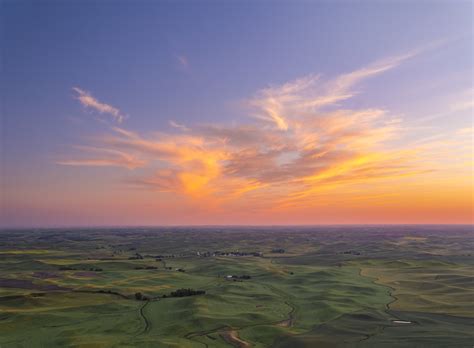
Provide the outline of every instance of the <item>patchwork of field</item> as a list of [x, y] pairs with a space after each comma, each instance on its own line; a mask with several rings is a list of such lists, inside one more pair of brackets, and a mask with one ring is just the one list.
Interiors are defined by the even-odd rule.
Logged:
[[409, 347], [472, 347], [474, 342], [474, 233], [471, 226], [331, 226], [327, 227], [165, 228], [139, 228], [24, 230], [2, 230], [0, 237], [0, 347], [6, 347]]

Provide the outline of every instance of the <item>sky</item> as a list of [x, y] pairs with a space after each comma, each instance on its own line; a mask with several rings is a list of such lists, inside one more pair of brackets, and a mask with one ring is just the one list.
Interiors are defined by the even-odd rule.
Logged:
[[473, 3], [469, 1], [198, 1], [41, 1], [5, 0], [0, 3], [1, 191], [0, 226], [58, 226], [356, 224], [473, 223]]

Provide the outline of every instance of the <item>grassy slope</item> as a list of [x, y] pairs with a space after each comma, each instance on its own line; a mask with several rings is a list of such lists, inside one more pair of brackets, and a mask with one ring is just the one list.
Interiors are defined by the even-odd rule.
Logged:
[[[325, 346], [467, 346], [474, 338], [471, 332], [473, 305], [472, 239], [455, 235], [449, 239], [435, 235], [417, 236], [396, 235], [377, 239], [370, 235], [347, 236], [338, 232], [325, 235], [300, 233], [252, 234], [228, 234], [224, 231], [217, 234], [202, 232], [202, 238], [194, 238], [192, 233], [182, 232], [159, 235], [142, 233], [98, 234], [49, 233], [34, 241], [35, 236], [27, 233], [14, 235], [0, 252], [0, 279], [31, 281], [33, 288], [0, 287], [0, 346], [5, 347], [77, 346], [86, 347], [132, 346], [153, 347], [228, 347], [222, 331], [233, 329], [242, 341], [257, 347], [280, 346], [302, 347]], [[171, 298], [147, 302], [124, 299], [115, 295], [74, 292], [70, 290], [111, 290], [130, 296], [139, 291], [150, 297], [162, 295], [181, 287], [207, 290], [206, 295], [184, 298]], [[263, 251], [267, 257], [195, 257], [195, 250], [234, 250]], [[158, 263], [152, 258], [128, 260], [137, 250], [144, 254], [177, 254]], [[251, 275], [253, 279], [234, 282], [223, 278], [227, 274]], [[391, 322], [397, 318], [413, 321], [417, 324], [401, 327]], [[70, 289], [66, 291], [46, 291], [40, 289], [48, 284]], [[283, 255], [270, 253], [272, 247], [283, 247], [289, 250]], [[134, 268], [154, 265], [157, 270], [138, 270]], [[77, 270], [58, 271], [64, 264]], [[89, 268], [102, 268], [103, 272], [89, 272]], [[340, 253], [348, 250], [356, 250], [358, 254]], [[175, 268], [184, 268], [187, 272], [177, 272]]]

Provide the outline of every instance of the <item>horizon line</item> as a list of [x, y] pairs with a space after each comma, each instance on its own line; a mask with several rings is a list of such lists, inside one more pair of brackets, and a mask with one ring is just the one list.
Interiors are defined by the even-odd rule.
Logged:
[[163, 225], [82, 225], [62, 225], [40, 226], [0, 226], [0, 231], [10, 229], [15, 230], [38, 229], [36, 230], [53, 229], [102, 229], [111, 228], [124, 229], [131, 228], [135, 229], [144, 228], [223, 228], [271, 228], [294, 227], [300, 228], [323, 227], [336, 227], [359, 226], [375, 227], [392, 226], [396, 227], [405, 226], [454, 226], [458, 227], [465, 226], [474, 226], [474, 222], [469, 223], [332, 223], [310, 224], [236, 224], [197, 224], [181, 225], [177, 224]]

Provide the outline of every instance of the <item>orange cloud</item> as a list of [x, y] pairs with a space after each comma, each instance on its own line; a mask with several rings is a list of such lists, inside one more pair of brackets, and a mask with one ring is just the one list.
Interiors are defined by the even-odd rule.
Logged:
[[[114, 126], [107, 134], [96, 136], [92, 147], [79, 147], [82, 157], [57, 162], [66, 165], [119, 166], [139, 171], [124, 181], [135, 187], [142, 187], [179, 196], [188, 201], [207, 205], [216, 211], [240, 211], [259, 210], [264, 214], [293, 210], [306, 211], [313, 208], [321, 209], [336, 204], [372, 204], [377, 200], [385, 200], [400, 208], [404, 199], [413, 199], [410, 188], [416, 191], [419, 181], [429, 180], [433, 186], [447, 184], [442, 182], [451, 168], [457, 168], [460, 181], [469, 194], [472, 190], [472, 182], [468, 178], [472, 175], [471, 130], [464, 129], [444, 136], [413, 140], [414, 130], [404, 126], [402, 119], [392, 116], [389, 111], [377, 108], [357, 109], [342, 108], [339, 103], [356, 95], [353, 87], [363, 80], [392, 69], [416, 53], [384, 60], [328, 81], [314, 75], [285, 84], [264, 89], [251, 98], [252, 118], [245, 124], [231, 126], [223, 125], [186, 125], [170, 122], [173, 131], [142, 134]], [[451, 164], [453, 152], [462, 160]]]

